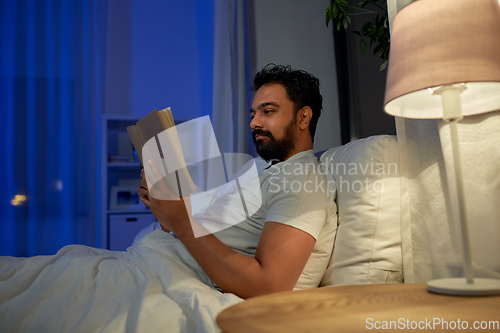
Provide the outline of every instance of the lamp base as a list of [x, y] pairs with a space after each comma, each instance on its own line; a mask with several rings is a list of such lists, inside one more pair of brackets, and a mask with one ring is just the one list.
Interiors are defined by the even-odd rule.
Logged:
[[461, 296], [483, 296], [500, 295], [500, 280], [495, 279], [475, 278], [473, 283], [468, 284], [465, 278], [449, 278], [445, 279], [440, 279], [429, 281], [427, 283], [428, 291], [435, 293], [441, 294]]

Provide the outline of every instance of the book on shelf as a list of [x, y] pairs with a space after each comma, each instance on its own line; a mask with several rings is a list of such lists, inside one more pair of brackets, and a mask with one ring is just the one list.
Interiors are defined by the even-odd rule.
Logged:
[[151, 160], [160, 172], [170, 189], [178, 196], [182, 196], [191, 193], [196, 188], [187, 168], [182, 148], [170, 107], [158, 111], [154, 110], [141, 119], [135, 124], [126, 128], [139, 158], [140, 162], [151, 181], [157, 180], [147, 162]]

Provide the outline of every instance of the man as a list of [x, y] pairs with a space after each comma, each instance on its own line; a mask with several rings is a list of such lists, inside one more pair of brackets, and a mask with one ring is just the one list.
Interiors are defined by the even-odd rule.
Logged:
[[[216, 220], [228, 201], [221, 197], [201, 216], [191, 216], [189, 196], [178, 200], [155, 200], [146, 189], [147, 185], [152, 189], [151, 183], [143, 176], [138, 192], [141, 199], [151, 210], [160, 223], [163, 230], [172, 231], [219, 288], [245, 298], [274, 292], [292, 290], [297, 283], [326, 224], [331, 222], [336, 212], [327, 188], [316, 186], [323, 180], [317, 171], [317, 161], [313, 153], [313, 140], [322, 105], [318, 79], [303, 71], [292, 70], [289, 66], [268, 65], [256, 74], [254, 81], [255, 94], [250, 114], [253, 140], [259, 155], [272, 164], [259, 175], [262, 198], [262, 205], [256, 214], [244, 218], [243, 222], [219, 232], [196, 238], [190, 225], [202, 220]], [[322, 265], [327, 266], [324, 259]]]

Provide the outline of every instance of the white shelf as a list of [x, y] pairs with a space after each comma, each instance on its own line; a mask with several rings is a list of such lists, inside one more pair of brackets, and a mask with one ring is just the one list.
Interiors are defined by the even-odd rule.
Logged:
[[107, 210], [107, 214], [126, 214], [131, 213], [129, 214], [146, 213], [151, 214], [149, 209], [136, 209], [132, 210], [132, 209], [130, 210]]
[[141, 117], [134, 116], [128, 115], [110, 114], [103, 114], [102, 117], [105, 120], [112, 120], [125, 121], [129, 120], [137, 122]]
[[[100, 209], [101, 213], [100, 225], [95, 229], [100, 233], [100, 247], [109, 249], [111, 236], [125, 239], [130, 236], [126, 231], [131, 232], [135, 230], [130, 223], [121, 228], [115, 224], [113, 228], [110, 228], [111, 216], [116, 220], [117, 216], [135, 215], [139, 215], [145, 219], [149, 215], [154, 218], [148, 209], [113, 210], [109, 209], [110, 205], [110, 191], [112, 187], [117, 185], [121, 180], [128, 179], [137, 179], [138, 184], [140, 177], [139, 162], [109, 162], [108, 155], [128, 155], [122, 151], [123, 147], [123, 142], [120, 143], [119, 137], [125, 138], [127, 132], [126, 127], [135, 124], [141, 117], [126, 115], [102, 115], [101, 122], [102, 129], [101, 134], [101, 185], [102, 201]], [[112, 231], [113, 235], [107, 233]]]
[[133, 162], [115, 162], [117, 163], [112, 162], [108, 162], [107, 165], [109, 167], [134, 167], [138, 169], [139, 169], [139, 163]]

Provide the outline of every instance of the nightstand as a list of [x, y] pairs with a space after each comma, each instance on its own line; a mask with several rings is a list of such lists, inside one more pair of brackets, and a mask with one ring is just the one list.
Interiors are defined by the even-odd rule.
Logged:
[[399, 330], [417, 330], [426, 331], [430, 330], [455, 331], [459, 329], [500, 330], [500, 296], [482, 297], [467, 297], [439, 295], [428, 292], [426, 284], [421, 284], [396, 284], [325, 287], [307, 290], [279, 293], [249, 299], [228, 308], [218, 315], [217, 322], [224, 332], [246, 332], [250, 333], [263, 332], [365, 332], [371, 329], [376, 331], [384, 329]]

